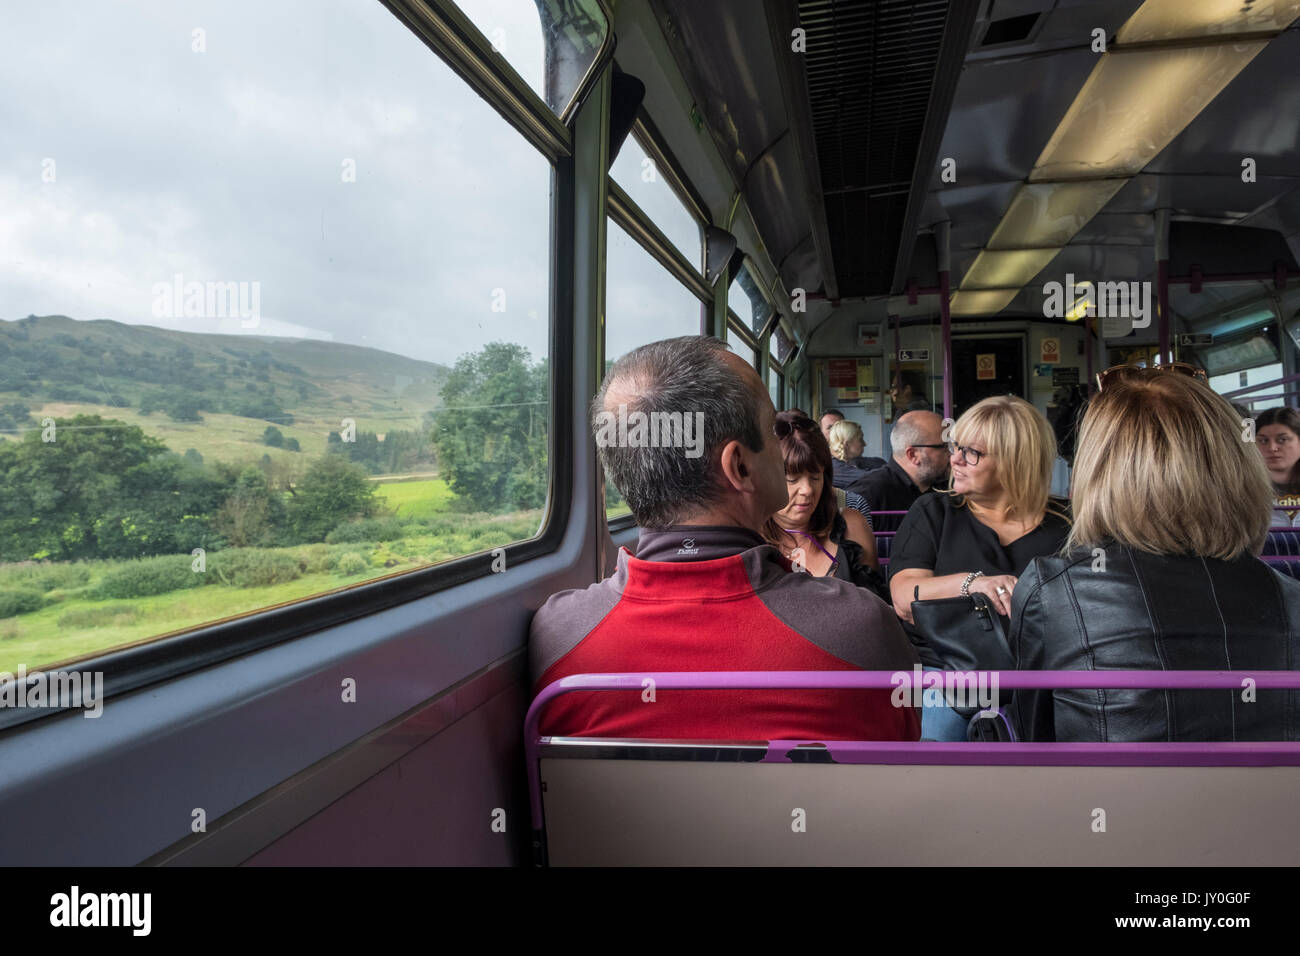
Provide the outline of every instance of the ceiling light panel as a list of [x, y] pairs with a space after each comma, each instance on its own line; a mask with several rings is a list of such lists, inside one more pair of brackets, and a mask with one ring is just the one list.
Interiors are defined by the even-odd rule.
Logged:
[[960, 291], [953, 297], [950, 307], [951, 314], [955, 316], [976, 316], [996, 314], [1004, 309], [1019, 293], [1019, 288], [967, 291]]
[[1030, 173], [1030, 182], [1060, 180], [1131, 177], [1140, 171], [1208, 105], [1267, 44], [1267, 39], [1169, 48], [1146, 48], [1125, 52], [1118, 49], [1101, 57]]
[[1021, 186], [987, 245], [990, 250], [1041, 248], [1065, 246], [1081, 230], [1129, 180], [1125, 179], [1110, 179], [1054, 183], [1029, 183]]
[[959, 285], [962, 290], [997, 289], [1022, 286], [1044, 269], [1060, 251], [1060, 247], [1040, 249], [1027, 249], [1004, 251], [981, 251]]
[[1121, 44], [1215, 37], [1258, 33], [1273, 34], [1285, 29], [1300, 13], [1300, 3], [1293, 0], [1254, 0], [1244, 3], [1240, 0], [1147, 0], [1117, 32], [1116, 41]]

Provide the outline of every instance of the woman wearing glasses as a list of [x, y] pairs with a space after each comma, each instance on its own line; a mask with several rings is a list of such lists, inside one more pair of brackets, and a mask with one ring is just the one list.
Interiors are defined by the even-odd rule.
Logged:
[[791, 412], [777, 413], [775, 429], [782, 446], [789, 497], [786, 507], [766, 522], [765, 537], [800, 569], [817, 576], [835, 576], [883, 594], [883, 581], [879, 577], [875, 541], [865, 518], [855, 509], [838, 509], [832, 483], [832, 458], [825, 438], [812, 420]]
[[[896, 534], [890, 560], [890, 589], [894, 606], [926, 667], [941, 668], [945, 665], [912, 625], [911, 602], [980, 594], [1002, 615], [1009, 615], [1019, 576], [1033, 558], [1059, 552], [1070, 529], [1065, 503], [1050, 500], [1049, 489], [1056, 452], [1055, 437], [1045, 418], [1028, 402], [1010, 395], [984, 399], [965, 412], [953, 426], [951, 456], [951, 491], [924, 495], [911, 506]], [[922, 713], [922, 737], [937, 740], [966, 740], [966, 721], [949, 708], [927, 706]]]
[[[1227, 402], [1189, 374], [1166, 374], [1159, 368], [1126, 370], [1105, 378], [1081, 425], [1073, 481], [1073, 523], [1065, 556], [1037, 558], [1018, 581], [1009, 640], [1017, 669], [1269, 670], [1295, 668], [1300, 657], [1300, 584], [1256, 558], [1268, 530], [1273, 492], [1263, 460], [1242, 438], [1241, 421]], [[1017, 692], [1010, 707], [1022, 739], [1051, 741], [1294, 740], [1300, 728], [1297, 692], [1261, 690], [1244, 698], [1242, 691], [1058, 690]]]

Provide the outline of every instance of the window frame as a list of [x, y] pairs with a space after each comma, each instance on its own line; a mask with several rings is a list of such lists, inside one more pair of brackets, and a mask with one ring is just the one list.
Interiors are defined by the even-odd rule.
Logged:
[[[574, 305], [576, 278], [572, 269], [577, 183], [572, 152], [573, 135], [501, 57], [491, 56], [486, 41], [447, 0], [380, 0], [390, 12], [479, 95], [552, 165], [548, 246], [549, 293], [548, 342], [549, 366], [548, 394], [549, 410], [548, 461], [550, 478], [543, 522], [536, 536], [504, 546], [505, 559], [511, 567], [559, 551], [571, 515], [572, 455], [560, 453], [559, 443], [572, 434], [575, 414], [573, 403], [574, 372], [566, 358], [574, 354]], [[76, 658], [74, 669], [103, 673], [103, 700], [312, 634], [492, 575], [494, 554], [488, 550], [415, 569], [405, 570], [272, 607], [257, 609], [212, 623], [153, 636], [142, 641]], [[0, 708], [0, 730], [64, 713], [61, 708]], [[611, 60], [612, 45], [592, 66], [593, 76], [599, 76]], [[45, 669], [68, 668], [68, 661], [45, 664]], [[606, 0], [598, 0], [612, 21]]]
[[[607, 215], [689, 292], [701, 303], [701, 333], [704, 333], [704, 320], [715, 299], [715, 291], [703, 278], [705, 211], [704, 204], [687, 179], [669, 150], [664, 146], [655, 126], [642, 108], [629, 134], [656, 164], [664, 179], [696, 223], [699, 247], [698, 263], [692, 264], [651, 218], [614, 179], [606, 169]], [[635, 515], [626, 513], [605, 520], [611, 536], [636, 527]], [[605, 369], [608, 315], [601, 303], [605, 320], [599, 332], [599, 369]], [[601, 513], [603, 513], [603, 483], [602, 479]], [[607, 258], [601, 257], [607, 272]]]

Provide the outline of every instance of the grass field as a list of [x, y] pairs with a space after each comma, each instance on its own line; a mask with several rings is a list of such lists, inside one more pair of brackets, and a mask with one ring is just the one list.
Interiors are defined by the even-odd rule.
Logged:
[[[341, 419], [336, 412], [296, 412], [294, 425], [275, 424], [284, 437], [298, 439], [302, 450], [295, 452], [267, 446], [262, 441], [265, 429], [273, 424], [266, 420], [203, 411], [203, 422], [174, 422], [160, 410], [144, 416], [137, 409], [79, 403], [52, 402], [33, 407], [31, 415], [38, 423], [43, 417], [70, 418], [78, 414], [96, 415], [138, 426], [147, 434], [160, 439], [179, 454], [192, 447], [207, 461], [220, 461], [245, 464], [259, 462], [264, 454], [274, 460], [295, 463], [305, 468], [311, 461], [326, 452], [329, 432], [340, 430]], [[358, 433], [370, 431], [384, 434], [393, 429], [418, 428], [418, 421], [404, 414], [358, 414], [353, 415]], [[20, 436], [0, 436], [15, 441]]]
[[[80, 581], [44, 592], [40, 609], [0, 619], [0, 671], [15, 672], [20, 664], [30, 670], [324, 593], [387, 575], [443, 562], [528, 538], [538, 532], [542, 514], [537, 511], [498, 515], [447, 513], [452, 497], [441, 480], [384, 484], [382, 490], [401, 487], [406, 498], [397, 507], [425, 513], [421, 523], [406, 525], [400, 538], [379, 542], [301, 545], [260, 551], [268, 555], [289, 555], [296, 563], [295, 577], [268, 586], [231, 587], [210, 576], [200, 585], [149, 596], [106, 598], [97, 593], [103, 578], [129, 562], [100, 560], [79, 565], [57, 564], [0, 565], [0, 592], [25, 584], [25, 576], [45, 569], [80, 574]], [[222, 552], [209, 554], [209, 562], [219, 562]], [[177, 559], [189, 563], [188, 555]]]
[[445, 512], [456, 498], [444, 479], [424, 479], [411, 481], [396, 480], [392, 481], [380, 481], [375, 493], [397, 517], [403, 520], [421, 520]]

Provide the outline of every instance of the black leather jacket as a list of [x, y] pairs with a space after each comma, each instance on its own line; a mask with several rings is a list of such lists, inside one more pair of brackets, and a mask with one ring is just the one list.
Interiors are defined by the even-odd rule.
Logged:
[[[1291, 670], [1300, 667], [1300, 583], [1249, 555], [1230, 562], [1196, 557], [1161, 557], [1112, 545], [1103, 551], [1034, 559], [1015, 586], [1008, 644], [1017, 669]], [[1205, 741], [1296, 740], [1300, 734], [1300, 692], [1256, 689], [1254, 702], [1243, 700], [1244, 690], [1107, 690], [1019, 691], [1012, 697], [1011, 712], [1021, 740], [1100, 741]]]

